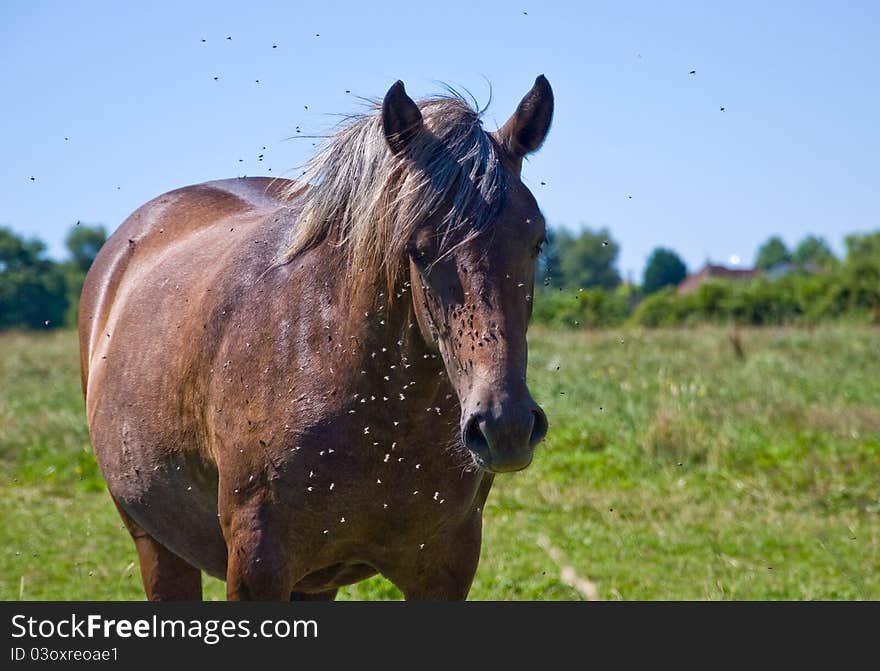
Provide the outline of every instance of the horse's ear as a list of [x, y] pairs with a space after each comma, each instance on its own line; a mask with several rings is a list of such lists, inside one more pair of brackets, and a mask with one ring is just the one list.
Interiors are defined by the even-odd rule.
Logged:
[[382, 106], [382, 118], [384, 135], [393, 153], [399, 153], [403, 151], [408, 143], [418, 132], [422, 128], [423, 122], [421, 113], [417, 105], [406, 93], [403, 82], [399, 80], [388, 90], [384, 98]]
[[543, 74], [537, 77], [533, 86], [519, 104], [516, 111], [498, 132], [497, 134], [505, 147], [514, 159], [518, 160], [539, 148], [545, 139], [551, 124], [554, 106], [554, 98], [552, 88]]

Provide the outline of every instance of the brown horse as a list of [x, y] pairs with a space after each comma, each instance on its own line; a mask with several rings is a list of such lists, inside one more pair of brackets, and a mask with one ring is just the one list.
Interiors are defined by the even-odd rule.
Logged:
[[480, 553], [482, 508], [495, 474], [527, 467], [548, 423], [526, 387], [527, 333], [536, 258], [544, 237], [544, 222], [532, 195], [520, 179], [521, 159], [541, 145], [552, 121], [553, 93], [541, 75], [508, 122], [494, 134], [483, 131], [478, 113], [456, 94], [414, 103], [397, 81], [374, 111], [349, 119], [324, 145], [300, 182], [245, 177], [190, 186], [160, 196], [134, 212], [105, 244], [88, 275], [82, 294], [80, 325], [82, 379], [92, 443], [112, 497], [137, 547], [146, 594], [151, 599], [201, 599], [201, 570], [226, 580], [229, 599], [334, 598], [337, 588], [380, 572], [411, 598], [464, 599], [469, 591]]

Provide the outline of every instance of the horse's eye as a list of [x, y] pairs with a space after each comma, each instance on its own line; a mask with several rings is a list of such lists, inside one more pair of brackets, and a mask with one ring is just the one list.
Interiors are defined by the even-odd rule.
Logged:
[[533, 253], [535, 257], [536, 256], [540, 255], [543, 250], [544, 242], [542, 239], [533, 249]]
[[428, 259], [428, 255], [426, 251], [413, 244], [409, 244], [406, 248], [406, 252], [418, 265], [422, 265], [426, 263]]

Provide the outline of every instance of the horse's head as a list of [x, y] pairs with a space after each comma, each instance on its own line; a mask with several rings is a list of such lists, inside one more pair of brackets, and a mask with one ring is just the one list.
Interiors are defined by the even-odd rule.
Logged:
[[[414, 230], [406, 246], [414, 311], [425, 342], [438, 349], [461, 406], [461, 439], [479, 466], [494, 473], [521, 470], [531, 463], [535, 446], [545, 437], [548, 425], [544, 412], [533, 399], [526, 385], [527, 348], [526, 333], [533, 302], [535, 265], [545, 234], [545, 223], [533, 195], [520, 179], [522, 159], [541, 145], [550, 127], [553, 109], [553, 93], [547, 80], [540, 75], [509, 121], [492, 135], [479, 130], [480, 135], [465, 159], [458, 157], [460, 185], [450, 190], [443, 205]], [[392, 152], [406, 158], [409, 146], [441, 136], [440, 120], [424, 116], [399, 82], [390, 89], [383, 102], [382, 115], [383, 128]], [[422, 150], [412, 152], [414, 162], [427, 154]], [[455, 211], [456, 225], [450, 226], [450, 212]], [[424, 166], [429, 179], [434, 168]], [[482, 159], [469, 155], [484, 152]]]

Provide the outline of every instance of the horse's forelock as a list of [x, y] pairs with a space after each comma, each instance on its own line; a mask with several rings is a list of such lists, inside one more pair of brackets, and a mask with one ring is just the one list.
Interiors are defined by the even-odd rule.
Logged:
[[[340, 129], [326, 138], [315, 157], [307, 164], [302, 180], [291, 188], [290, 197], [302, 197], [302, 210], [285, 257], [289, 259], [327, 238], [342, 248], [352, 282], [375, 282], [384, 273], [389, 287], [394, 285], [406, 245], [416, 227], [445, 205], [449, 207], [437, 231], [444, 246], [455, 244], [487, 228], [503, 203], [507, 178], [496, 145], [482, 128], [480, 114], [458, 94], [418, 102], [427, 131], [416, 135], [401, 154], [391, 153], [384, 135], [378, 105], [369, 113], [348, 117]], [[312, 185], [303, 196], [301, 182]]]

